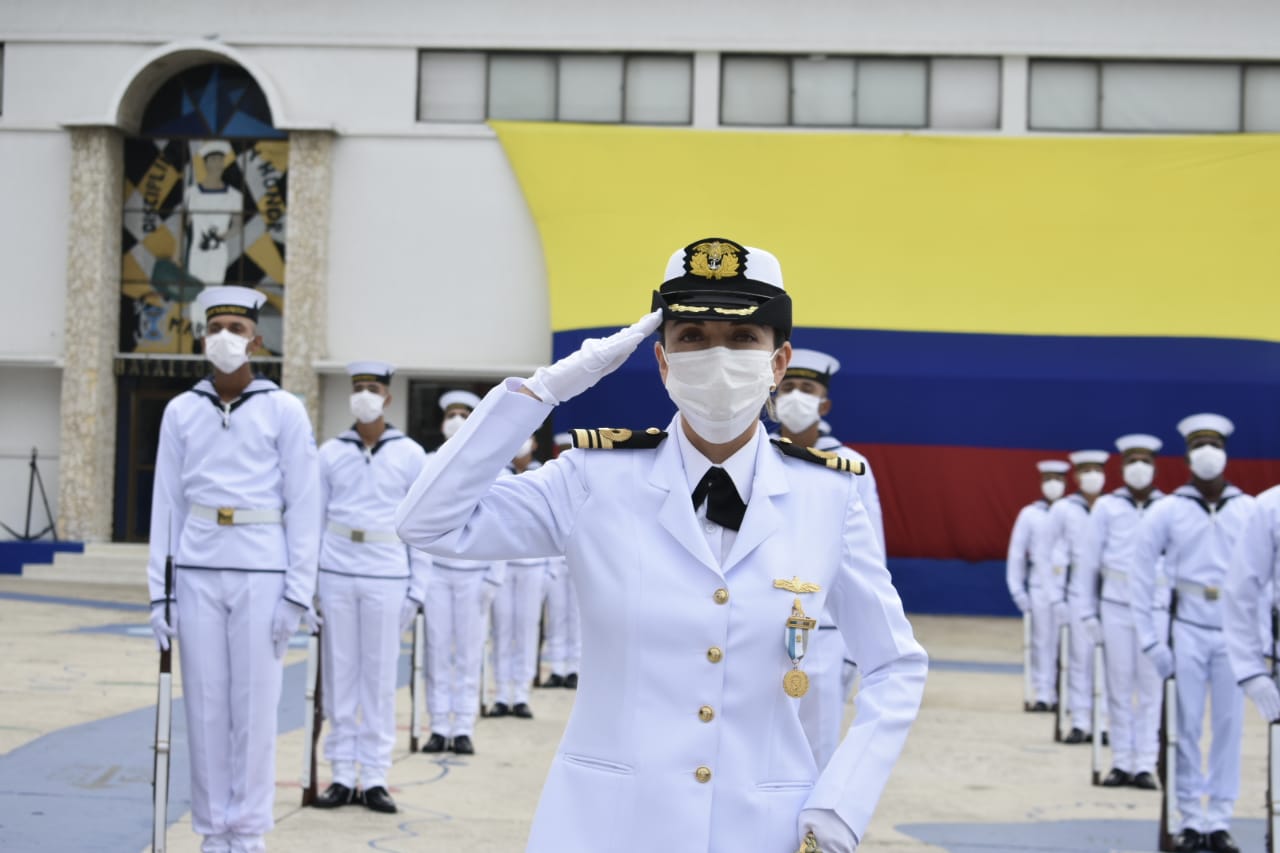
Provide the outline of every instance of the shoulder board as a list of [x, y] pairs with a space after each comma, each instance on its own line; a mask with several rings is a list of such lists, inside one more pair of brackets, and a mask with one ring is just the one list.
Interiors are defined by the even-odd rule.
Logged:
[[811, 447], [801, 447], [787, 439], [783, 438], [770, 441], [779, 451], [788, 456], [821, 465], [832, 470], [861, 475], [865, 473], [865, 466], [859, 461], [852, 460], [830, 451], [821, 450]]
[[571, 431], [573, 447], [581, 449], [654, 449], [667, 437], [667, 433], [655, 427], [642, 431], [636, 431], [621, 428], [575, 429]]

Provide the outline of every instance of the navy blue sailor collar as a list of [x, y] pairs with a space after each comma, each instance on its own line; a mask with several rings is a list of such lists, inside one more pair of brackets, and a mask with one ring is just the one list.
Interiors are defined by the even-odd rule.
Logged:
[[1178, 487], [1172, 494], [1184, 498], [1189, 499], [1197, 503], [1207, 512], [1212, 512], [1222, 508], [1230, 500], [1245, 494], [1240, 488], [1228, 482], [1215, 505], [1211, 505], [1194, 485], [1188, 483]]
[[406, 438], [405, 434], [396, 428], [392, 424], [388, 423], [378, 441], [371, 447], [367, 447], [363, 439], [357, 431], [355, 424], [336, 437], [339, 441], [351, 444], [363, 452], [367, 449], [370, 455], [375, 455], [386, 444], [392, 441]]

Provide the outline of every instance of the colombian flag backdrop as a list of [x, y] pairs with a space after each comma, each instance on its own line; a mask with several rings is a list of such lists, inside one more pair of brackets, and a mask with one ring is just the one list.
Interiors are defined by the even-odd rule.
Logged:
[[[988, 137], [713, 131], [524, 123], [494, 123], [541, 234], [548, 275], [555, 355], [573, 352], [583, 338], [611, 331], [645, 314], [669, 253], [700, 237], [720, 236], [775, 252], [795, 305], [794, 345], [832, 352], [843, 364], [831, 387], [833, 433], [868, 456], [879, 479], [891, 566], [909, 609], [1009, 613], [1002, 577], [1009, 530], [1020, 507], [1039, 496], [1034, 461], [1086, 447], [1112, 450], [1116, 436], [1149, 431], [1166, 441], [1157, 480], [1166, 490], [1187, 479], [1175, 423], [1189, 412], [1216, 411], [1236, 421], [1227, 476], [1252, 494], [1280, 481], [1280, 138], [1268, 135], [1177, 137]], [[674, 409], [658, 379], [650, 349], [644, 346], [618, 374], [556, 411], [557, 426], [664, 426]], [[1117, 458], [1107, 466], [1108, 489], [1122, 485]]]

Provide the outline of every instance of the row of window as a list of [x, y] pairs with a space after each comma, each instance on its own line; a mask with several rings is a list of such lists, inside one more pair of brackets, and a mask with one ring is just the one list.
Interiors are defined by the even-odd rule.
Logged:
[[[992, 58], [724, 54], [720, 66], [719, 123], [728, 126], [848, 127], [961, 130], [995, 130], [1001, 126], [1001, 60]], [[690, 54], [544, 53], [462, 51], [420, 51], [418, 120], [426, 122], [478, 122], [489, 119], [689, 125], [693, 120], [693, 60]], [[1211, 62], [1032, 60], [1028, 88], [1028, 129], [1046, 131], [1184, 132], [1280, 132], [1280, 64]]]

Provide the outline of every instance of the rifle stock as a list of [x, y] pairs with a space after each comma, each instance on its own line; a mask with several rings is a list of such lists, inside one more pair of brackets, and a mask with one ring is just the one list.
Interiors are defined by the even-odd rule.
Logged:
[[313, 803], [317, 795], [317, 748], [323, 721], [323, 712], [322, 647], [320, 633], [322, 629], [318, 629], [308, 639], [308, 658], [305, 700], [304, 733], [304, 760], [301, 804], [306, 807]]
[[1032, 678], [1032, 656], [1031, 652], [1032, 628], [1032, 619], [1030, 609], [1022, 614], [1023, 644], [1023, 666], [1024, 710], [1029, 712], [1033, 710], [1035, 699], [1034, 686]]
[[[1158, 842], [1160, 851], [1174, 851], [1176, 831], [1173, 823], [1176, 818], [1176, 774], [1178, 731], [1178, 719], [1176, 679], [1172, 676], [1164, 680], [1163, 688], [1161, 722], [1159, 733], [1159, 751], [1157, 759], [1157, 768], [1161, 789], [1161, 808]], [[1176, 589], [1171, 595], [1169, 614], [1169, 625], [1167, 639], [1169, 647], [1173, 649], [1173, 626], [1177, 604]]]
[[410, 725], [410, 753], [419, 751], [422, 732], [423, 710], [423, 682], [425, 659], [425, 617], [421, 608], [414, 616], [411, 652], [410, 681], [411, 714]]
[[[1277, 853], [1277, 844], [1280, 844], [1280, 805], [1277, 804], [1276, 797], [1280, 790], [1280, 723], [1273, 721], [1268, 725], [1268, 773], [1266, 799], [1267, 807], [1266, 848], [1268, 853]], [[1270, 676], [1274, 683], [1277, 675], [1277, 653], [1280, 642], [1280, 609], [1273, 603], [1271, 610], [1271, 636], [1272, 642], [1270, 668]]]
[[1091, 746], [1091, 777], [1093, 786], [1100, 785], [1102, 780], [1103, 714], [1105, 668], [1104, 647], [1099, 643], [1094, 646], [1093, 667], [1092, 713], [1091, 715], [1093, 736]]
[[[171, 740], [172, 682], [171, 660], [174, 638], [170, 638], [169, 648], [160, 650], [153, 764], [153, 824], [152, 847], [153, 853], [165, 853], [167, 846], [167, 808], [168, 802]], [[165, 564], [164, 593], [164, 610], [165, 622], [171, 625], [170, 601], [172, 597], [174, 562], [172, 551], [172, 532], [170, 529]]]
[[1054, 742], [1062, 742], [1067, 724], [1068, 714], [1069, 667], [1070, 655], [1070, 627], [1068, 622], [1064, 622], [1059, 628], [1059, 640], [1057, 660], [1057, 690], [1058, 694], [1057, 711], [1054, 717], [1054, 731], [1053, 738]]

